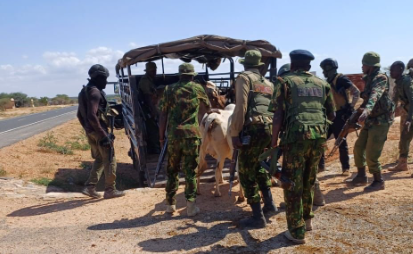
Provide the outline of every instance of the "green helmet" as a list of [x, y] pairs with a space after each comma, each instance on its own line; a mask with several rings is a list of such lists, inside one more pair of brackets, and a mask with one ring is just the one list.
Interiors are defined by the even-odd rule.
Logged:
[[196, 76], [197, 74], [194, 70], [194, 66], [192, 64], [188, 63], [182, 63], [179, 67], [179, 74], [181, 75], [185, 75]]
[[90, 78], [94, 78], [98, 76], [103, 76], [107, 78], [108, 76], [109, 78], [109, 73], [108, 69], [103, 66], [99, 64], [92, 65], [88, 72], [88, 76], [89, 74]]
[[282, 65], [278, 71], [278, 76], [282, 76], [283, 75], [290, 71], [290, 66], [292, 66], [288, 63], [283, 65]]
[[367, 66], [376, 67], [381, 67], [380, 62], [380, 55], [378, 53], [374, 52], [370, 51], [372, 52], [369, 52], [365, 53], [362, 60], [362, 64]]
[[407, 65], [407, 69], [413, 68], [413, 59], [410, 59]]

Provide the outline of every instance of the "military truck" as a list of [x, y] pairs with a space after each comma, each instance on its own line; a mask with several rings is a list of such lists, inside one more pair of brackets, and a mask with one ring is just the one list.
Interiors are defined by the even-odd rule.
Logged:
[[[190, 38], [133, 49], [123, 55], [116, 66], [116, 73], [119, 80], [119, 90], [123, 107], [122, 111], [123, 115], [125, 131], [130, 141], [131, 148], [129, 154], [132, 159], [134, 169], [138, 171], [139, 186], [160, 186], [154, 184], [155, 169], [161, 166], [162, 162], [157, 155], [147, 154], [147, 127], [145, 123], [146, 117], [142, 110], [143, 98], [138, 85], [143, 73], [131, 73], [134, 65], [143, 65], [150, 61], [161, 61], [162, 73], [156, 75], [155, 84], [158, 88], [170, 85], [179, 80], [177, 64], [175, 73], [165, 73], [164, 59], [178, 59], [184, 62], [197, 62], [204, 66], [203, 70], [198, 72], [195, 81], [202, 83], [206, 81], [211, 81], [215, 83], [223, 94], [228, 95], [228, 103], [234, 101], [233, 94], [233, 86], [236, 76], [234, 58], [243, 56], [248, 49], [258, 49], [262, 54], [262, 60], [265, 64], [261, 70], [262, 74], [267, 76], [270, 80], [276, 77], [277, 69], [277, 59], [282, 57], [281, 52], [274, 46], [265, 40], [243, 40], [213, 35], [201, 35]], [[217, 73], [215, 71], [223, 61], [229, 61], [229, 70]], [[160, 181], [164, 180], [165, 175], [160, 175]]]

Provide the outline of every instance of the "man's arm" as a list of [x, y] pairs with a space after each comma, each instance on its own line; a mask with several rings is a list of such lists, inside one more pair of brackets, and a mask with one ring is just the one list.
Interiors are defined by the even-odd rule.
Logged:
[[274, 92], [269, 106], [268, 111], [273, 112], [274, 112], [272, 126], [272, 137], [271, 146], [275, 148], [278, 144], [278, 138], [283, 126], [284, 120], [284, 113], [285, 107], [284, 100], [284, 96], [286, 93], [284, 92], [283, 85], [279, 79], [275, 84], [274, 88]]
[[347, 99], [351, 99], [351, 102], [349, 102], [352, 109], [353, 108], [354, 108], [356, 104], [360, 97], [360, 92], [358, 88], [353, 84], [349, 78], [345, 76], [341, 76], [338, 80], [340, 87], [344, 88], [343, 91], [343, 96], [347, 96], [345, 91], [347, 91], [347, 89], [350, 93], [350, 97], [352, 97]]
[[236, 105], [232, 116], [232, 120], [230, 128], [230, 133], [231, 137], [238, 137], [240, 132], [242, 131], [245, 119], [245, 115], [247, 110], [248, 99], [249, 87], [248, 82], [244, 77], [240, 76], [236, 79], [235, 87], [236, 99]]
[[324, 106], [326, 110], [327, 118], [328, 120], [333, 121], [335, 118], [335, 110], [334, 102], [332, 94], [331, 89], [332, 88], [328, 87], [326, 89], [326, 100]]
[[167, 120], [169, 107], [168, 102], [169, 97], [168, 94], [168, 87], [166, 87], [159, 103], [159, 112], [160, 110], [159, 119], [159, 135], [161, 146], [162, 147], [165, 140], [165, 135], [167, 124]]
[[408, 83], [407, 80], [405, 85], [407, 89], [406, 90], [407, 95], [409, 102], [409, 108], [408, 112], [407, 121], [412, 122], [413, 108], [413, 79], [411, 78]]
[[370, 95], [366, 104], [365, 108], [368, 112], [370, 114], [378, 100], [380, 99], [386, 89], [387, 79], [384, 75], [380, 77], [372, 84], [372, 91]]
[[96, 88], [93, 88], [89, 90], [89, 94], [87, 104], [87, 117], [90, 124], [99, 137], [99, 139], [101, 139], [107, 136], [106, 132], [102, 127], [97, 116], [99, 105], [101, 99], [101, 95], [100, 91]]

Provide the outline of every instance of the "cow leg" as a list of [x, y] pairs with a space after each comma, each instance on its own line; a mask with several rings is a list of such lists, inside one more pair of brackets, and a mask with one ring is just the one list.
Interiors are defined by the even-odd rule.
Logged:
[[237, 159], [236, 167], [236, 171], [238, 175], [238, 179], [240, 191], [239, 192], [239, 196], [237, 200], [239, 202], [244, 202], [245, 200], [245, 198], [242, 186], [240, 181], [239, 174], [239, 164]]
[[215, 173], [216, 187], [214, 195], [216, 197], [220, 197], [222, 196], [220, 192], [220, 185], [223, 181], [223, 178], [222, 173], [225, 160], [226, 159], [218, 158], [218, 164], [215, 170]]
[[206, 170], [207, 166], [206, 160], [205, 159], [205, 155], [204, 148], [201, 146], [199, 158], [199, 162], [197, 170], [197, 195], [201, 195], [200, 188], [200, 180], [202, 173]]

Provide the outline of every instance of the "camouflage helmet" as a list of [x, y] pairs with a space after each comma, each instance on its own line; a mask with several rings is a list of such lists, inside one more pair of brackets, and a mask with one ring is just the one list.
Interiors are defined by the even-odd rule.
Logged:
[[266, 63], [261, 62], [262, 55], [260, 51], [258, 50], [249, 50], [245, 52], [244, 59], [240, 59], [239, 62], [241, 64], [248, 67], [258, 67], [263, 65]]
[[369, 52], [365, 53], [362, 60], [362, 64], [367, 66], [376, 67], [381, 67], [380, 62], [380, 55], [378, 53], [374, 52], [370, 51], [372, 52]]
[[278, 71], [278, 76], [281, 76], [285, 74], [290, 71], [290, 69], [291, 65], [288, 63], [283, 65], [282, 65]]
[[410, 59], [407, 65], [407, 69], [413, 68], [413, 58], [411, 59]]
[[336, 69], [338, 68], [338, 64], [336, 60], [331, 58], [327, 58], [323, 60], [320, 64], [320, 66], [323, 70], [328, 71], [331, 69]]
[[194, 66], [192, 64], [188, 63], [182, 63], [179, 67], [179, 74], [181, 75], [185, 75], [196, 76], [197, 74], [194, 70]]
[[88, 72], [88, 76], [89, 74], [90, 78], [94, 78], [100, 76], [109, 77], [109, 73], [108, 69], [103, 66], [99, 64], [94, 64], [96, 65], [91, 66]]

